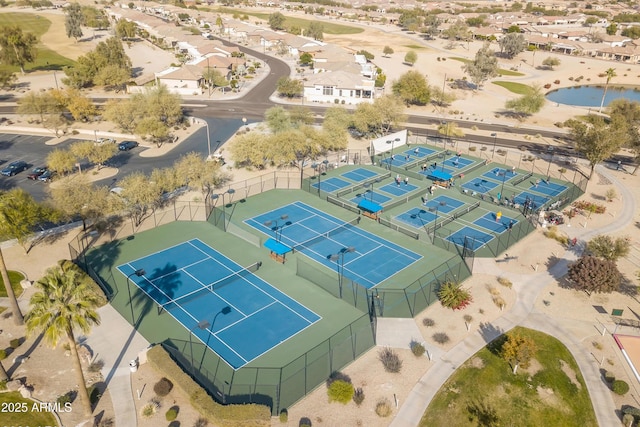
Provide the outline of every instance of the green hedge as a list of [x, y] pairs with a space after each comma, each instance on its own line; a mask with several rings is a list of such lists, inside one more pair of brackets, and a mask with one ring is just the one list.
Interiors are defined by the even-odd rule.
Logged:
[[74, 270], [79, 274], [81, 279], [82, 283], [86, 283], [93, 289], [95, 293], [98, 297], [99, 307], [101, 307], [107, 304], [108, 300], [104, 292], [101, 288], [87, 273], [74, 263], [69, 260], [60, 260], [58, 263], [63, 271]]
[[160, 345], [156, 345], [147, 352], [147, 358], [150, 365], [160, 374], [166, 377], [189, 397], [192, 407], [210, 422], [228, 427], [266, 427], [270, 426], [271, 413], [270, 408], [264, 405], [253, 404], [231, 405], [222, 405], [214, 401], [210, 395], [176, 364], [167, 351]]

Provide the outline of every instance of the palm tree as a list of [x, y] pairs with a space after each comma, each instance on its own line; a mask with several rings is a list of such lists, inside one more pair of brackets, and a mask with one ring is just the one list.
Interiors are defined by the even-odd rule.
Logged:
[[14, 321], [16, 325], [21, 325], [24, 323], [24, 319], [11, 284], [9, 278], [8, 273], [4, 259], [3, 254], [0, 248], [0, 277], [2, 277], [7, 295], [11, 308], [13, 315]]
[[605, 71], [606, 79], [605, 87], [602, 98], [599, 110], [599, 114], [602, 110], [607, 91], [608, 87], [609, 84], [612, 78], [617, 76], [614, 68], [610, 68]]
[[99, 303], [97, 296], [87, 284], [82, 282], [80, 277], [75, 270], [63, 270], [59, 265], [49, 269], [43, 278], [35, 284], [40, 290], [32, 296], [30, 301], [31, 309], [26, 318], [27, 333], [42, 333], [45, 341], [55, 348], [59, 342], [65, 338], [69, 345], [79, 387], [78, 393], [87, 417], [91, 417], [92, 409], [75, 340], [74, 329], [86, 334], [90, 332], [91, 326], [100, 324], [100, 319], [96, 309]]

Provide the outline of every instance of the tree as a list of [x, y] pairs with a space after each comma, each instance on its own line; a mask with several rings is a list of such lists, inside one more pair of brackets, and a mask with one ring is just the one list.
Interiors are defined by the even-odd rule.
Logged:
[[323, 40], [323, 36], [324, 28], [322, 24], [316, 21], [312, 21], [309, 25], [309, 26], [305, 34], [308, 37], [321, 41]]
[[589, 124], [578, 120], [569, 120], [567, 123], [570, 129], [570, 133], [575, 143], [575, 148], [586, 157], [590, 164], [591, 169], [589, 179], [592, 177], [596, 165], [602, 161], [608, 158], [626, 144], [629, 139], [628, 126], [621, 116], [615, 114], [607, 124], [603, 118], [596, 116], [590, 116]]
[[128, 40], [133, 39], [136, 35], [136, 31], [138, 27], [135, 22], [131, 21], [127, 21], [126, 19], [120, 19], [116, 25], [116, 36], [117, 36], [124, 40]]
[[26, 317], [27, 334], [42, 333], [44, 340], [55, 349], [61, 340], [66, 339], [70, 349], [72, 362], [77, 376], [78, 392], [84, 411], [85, 416], [91, 416], [92, 410], [75, 338], [76, 330], [88, 335], [92, 326], [100, 324], [100, 317], [96, 310], [99, 304], [99, 299], [87, 282], [82, 280], [77, 271], [73, 269], [65, 270], [60, 266], [48, 269], [46, 275], [35, 284], [39, 290], [30, 299], [30, 310]]
[[269, 25], [272, 30], [285, 30], [284, 23], [286, 19], [285, 16], [281, 13], [280, 12], [276, 12], [269, 15], [268, 20]]
[[238, 167], [248, 166], [252, 166], [260, 170], [264, 169], [270, 163], [270, 159], [268, 158], [266, 153], [269, 148], [271, 140], [271, 136], [258, 133], [259, 132], [250, 132], [236, 137], [235, 142], [232, 146], [231, 151], [231, 158]]
[[606, 81], [600, 106], [598, 112], [601, 112], [603, 107], [606, 95], [608, 88], [608, 86], [612, 78], [616, 77], [617, 75], [614, 68], [609, 68], [605, 71]]
[[208, 161], [198, 153], [190, 152], [179, 158], [174, 165], [176, 180], [181, 185], [185, 185], [193, 189], [198, 189], [202, 194], [204, 199], [209, 198], [213, 190], [222, 185], [227, 178], [220, 170], [220, 165], [218, 162]]
[[384, 46], [383, 51], [383, 55], [387, 57], [388, 57], [394, 53], [394, 49], [387, 45], [388, 46]]
[[442, 32], [443, 37], [452, 41], [461, 40], [466, 40], [470, 38], [470, 33], [468, 25], [462, 21], [456, 21], [447, 29]]
[[314, 121], [315, 121], [313, 112], [307, 107], [296, 106], [289, 110], [289, 116], [291, 124], [294, 128], [298, 128], [304, 125], [313, 125]]
[[122, 209], [128, 212], [135, 226], [139, 226], [155, 209], [160, 200], [163, 193], [163, 188], [159, 185], [149, 182], [149, 178], [140, 171], [132, 173], [121, 180], [120, 185], [123, 189], [120, 195], [119, 201]]
[[518, 98], [509, 100], [505, 104], [505, 108], [510, 109], [521, 115], [530, 115], [539, 112], [547, 101], [541, 87], [537, 84], [533, 84], [528, 92]]
[[426, 105], [430, 100], [430, 91], [425, 76], [420, 72], [416, 70], [412, 70], [401, 75], [399, 79], [393, 83], [392, 88], [393, 94], [401, 98], [406, 105]]
[[207, 68], [203, 73], [203, 77], [207, 84], [210, 88], [223, 87], [228, 86], [228, 82], [222, 72], [216, 69]]
[[589, 296], [593, 293], [610, 293], [619, 289], [622, 279], [622, 275], [618, 270], [614, 261], [603, 259], [594, 256], [584, 255], [575, 262], [569, 265], [568, 272], [568, 278], [571, 282], [576, 290], [584, 291]]
[[416, 52], [412, 50], [411, 50], [407, 52], [404, 58], [404, 62], [412, 66], [417, 62], [418, 56]]
[[65, 180], [61, 182], [59, 186], [49, 188], [49, 203], [60, 212], [64, 214], [67, 219], [80, 217], [83, 222], [83, 230], [86, 230], [88, 222], [94, 223], [111, 212], [111, 204], [109, 200], [111, 195], [109, 189], [105, 186], [96, 186], [89, 182], [88, 178], [84, 175], [80, 175], [71, 180]]
[[265, 121], [273, 134], [281, 132], [288, 130], [292, 128], [291, 119], [290, 115], [283, 107], [279, 106], [275, 106], [265, 111], [264, 116]]
[[19, 67], [22, 74], [26, 74], [24, 68], [27, 63], [31, 63], [35, 61], [37, 54], [36, 46], [37, 40], [33, 34], [23, 32], [20, 26], [17, 25], [13, 26], [8, 26], [0, 28], [0, 62], [10, 65]]
[[498, 74], [498, 66], [497, 59], [493, 50], [491, 50], [489, 42], [485, 42], [482, 48], [476, 52], [475, 59], [471, 62], [466, 63], [463, 67], [463, 70], [471, 77], [471, 81], [476, 84], [477, 88], [479, 88], [490, 78], [496, 77]]
[[7, 70], [0, 70], [0, 88], [3, 89], [8, 89], [12, 88], [15, 83], [16, 83], [18, 79], [15, 73], [12, 72]]
[[46, 206], [36, 202], [32, 196], [21, 188], [16, 188], [0, 194], [0, 234], [5, 238], [12, 239], [16, 239], [27, 254], [31, 247], [30, 239], [38, 225], [57, 219], [54, 211]]
[[65, 95], [65, 105], [75, 120], [85, 122], [95, 115], [97, 111], [95, 106], [90, 98], [86, 96], [76, 89], [72, 88], [67, 88]]
[[629, 254], [631, 247], [631, 240], [627, 237], [619, 237], [615, 238], [605, 235], [598, 235], [588, 242], [586, 248], [589, 254], [607, 260], [615, 262], [620, 258], [625, 257]]
[[129, 100], [112, 99], [107, 102], [103, 110], [103, 115], [105, 119], [114, 123], [122, 130], [126, 132], [132, 132], [135, 130], [136, 122], [140, 119], [143, 112], [137, 110], [137, 105]]
[[516, 33], [518, 34], [523, 32], [522, 31], [521, 28], [517, 25], [510, 25], [507, 29], [507, 34]]
[[403, 113], [404, 107], [404, 103], [399, 97], [392, 95], [386, 95], [376, 99], [373, 104], [367, 103], [359, 103], [352, 116], [352, 126], [360, 132], [366, 135], [386, 134], [392, 127], [396, 127], [406, 119]]
[[526, 49], [526, 41], [523, 34], [519, 33], [508, 33], [498, 42], [501, 49], [501, 53], [506, 57], [510, 59], [514, 58], [518, 54], [522, 52]]
[[100, 70], [94, 77], [93, 83], [97, 85], [102, 85], [108, 88], [114, 88], [118, 92], [124, 89], [127, 82], [131, 81], [131, 70], [127, 68], [124, 68], [118, 65], [107, 65]]
[[640, 27], [636, 26], [632, 26], [624, 29], [621, 33], [622, 36], [631, 38], [634, 40], [640, 38]]
[[465, 136], [464, 131], [454, 122], [445, 122], [438, 125], [438, 133], [447, 137], [447, 138], [456, 137], [460, 138]]
[[[132, 70], [130, 58], [127, 56], [121, 41], [118, 37], [110, 37], [110, 38], [98, 44], [95, 49], [80, 57], [73, 66], [67, 67], [64, 70], [67, 77], [63, 79], [63, 83], [78, 89], [96, 84], [96, 77], [100, 79], [101, 84], [106, 84], [119, 85], [130, 78]], [[110, 69], [107, 71], [102, 71], [106, 68]], [[126, 75], [126, 79], [121, 76]]]
[[48, 154], [46, 158], [46, 162], [49, 168], [53, 171], [59, 174], [64, 175], [73, 172], [77, 160], [74, 154], [70, 151], [57, 148], [52, 151]]
[[370, 62], [374, 60], [375, 59], [375, 55], [368, 51], [364, 50], [360, 50], [356, 52], [356, 55], [360, 55], [364, 56], [367, 61]]
[[283, 76], [278, 80], [277, 85], [277, 90], [279, 95], [284, 97], [291, 98], [297, 97], [303, 94], [303, 84], [301, 80], [295, 79], [285, 76]]
[[542, 65], [551, 70], [552, 70], [561, 63], [560, 59], [559, 59], [555, 57], [547, 57], [542, 61]]
[[305, 66], [312, 65], [313, 63], [313, 55], [308, 52], [305, 52], [300, 55], [299, 61], [300, 65]]
[[607, 34], [611, 36], [616, 34], [618, 28], [616, 23], [611, 23], [611, 24], [607, 26], [605, 30]]
[[65, 24], [66, 34], [68, 38], [74, 38], [77, 42], [79, 38], [83, 36], [82, 26], [84, 19], [80, 4], [76, 2], [71, 4], [65, 8]]
[[584, 23], [584, 26], [591, 27], [598, 22], [598, 18], [595, 16], [591, 16], [587, 17]]
[[506, 339], [501, 348], [501, 354], [504, 359], [513, 366], [513, 373], [515, 374], [519, 366], [521, 366], [526, 369], [538, 350], [535, 341], [529, 337], [523, 336], [516, 332], [510, 332], [506, 334]]
[[47, 116], [50, 115], [60, 115], [64, 108], [64, 104], [53, 95], [52, 91], [39, 92], [29, 91], [25, 96], [19, 99], [17, 112], [21, 115], [32, 115], [37, 117], [40, 123], [44, 123]]

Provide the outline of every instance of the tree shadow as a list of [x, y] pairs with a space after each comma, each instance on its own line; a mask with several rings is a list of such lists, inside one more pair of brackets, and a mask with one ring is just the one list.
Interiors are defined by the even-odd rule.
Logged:
[[605, 196], [599, 194], [593, 193], [591, 193], [591, 197], [596, 200], [605, 201], [607, 200]]
[[623, 276], [618, 292], [624, 295], [632, 298], [638, 302], [637, 295], [638, 297], [639, 291], [638, 286], [635, 285], [634, 281], [630, 279], [625, 276]]
[[492, 323], [481, 322], [479, 325], [479, 331], [482, 337], [486, 343], [493, 343], [499, 337], [503, 335], [504, 331], [500, 328], [495, 327]]
[[39, 334], [30, 346], [21, 356], [21, 360], [16, 360], [10, 368], [6, 370], [8, 376], [10, 379], [12, 375], [18, 368], [23, 361], [28, 359], [33, 352], [40, 344], [43, 338], [43, 334]]
[[471, 420], [476, 420], [478, 425], [484, 427], [493, 427], [499, 425], [499, 418], [496, 409], [484, 400], [480, 398], [467, 402], [466, 408]]

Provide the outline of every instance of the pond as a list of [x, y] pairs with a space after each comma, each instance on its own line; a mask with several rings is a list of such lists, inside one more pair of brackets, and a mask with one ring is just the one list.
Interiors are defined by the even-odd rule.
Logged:
[[[602, 96], [604, 91], [604, 86], [601, 85], [597, 86], [581, 86], [562, 88], [548, 93], [546, 97], [549, 101], [557, 103], [577, 106], [592, 107], [599, 107], [602, 100]], [[631, 101], [640, 102], [640, 87], [620, 88], [621, 87], [610, 86], [607, 92], [605, 99], [604, 106], [606, 106], [615, 99], [625, 98]]]

